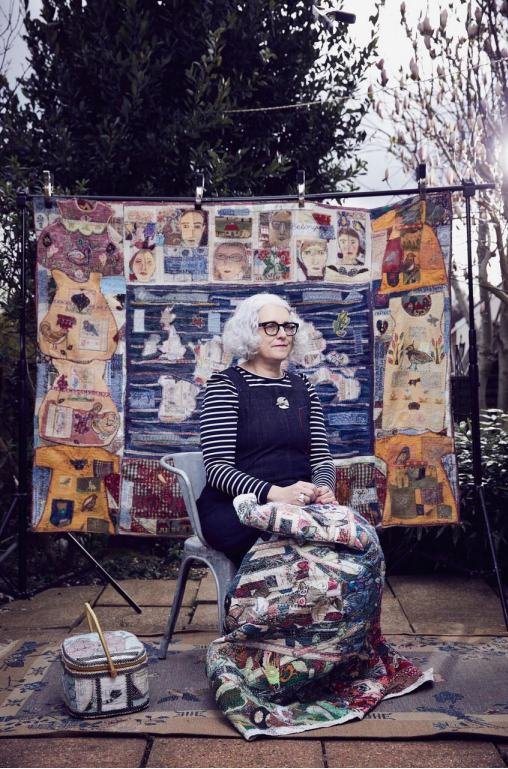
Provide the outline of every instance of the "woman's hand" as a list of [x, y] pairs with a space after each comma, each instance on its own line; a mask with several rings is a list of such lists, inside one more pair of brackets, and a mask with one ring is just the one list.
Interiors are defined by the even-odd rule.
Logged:
[[268, 502], [280, 502], [288, 504], [292, 504], [301, 506], [309, 504], [315, 501], [319, 491], [318, 487], [311, 483], [301, 481], [287, 487], [280, 487], [273, 484], [268, 492], [267, 499]]
[[334, 494], [327, 486], [321, 486], [323, 487], [318, 487], [315, 502], [317, 504], [338, 504]]

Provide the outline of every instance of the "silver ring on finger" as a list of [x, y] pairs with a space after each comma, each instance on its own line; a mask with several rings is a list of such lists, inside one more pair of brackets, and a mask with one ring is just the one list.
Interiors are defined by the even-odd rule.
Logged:
[[302, 492], [297, 498], [300, 503], [305, 504], [306, 500], [306, 497]]

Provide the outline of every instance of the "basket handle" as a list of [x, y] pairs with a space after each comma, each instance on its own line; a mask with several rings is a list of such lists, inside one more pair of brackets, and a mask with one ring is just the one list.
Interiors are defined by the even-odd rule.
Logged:
[[111, 677], [116, 677], [118, 672], [115, 667], [110, 653], [101, 629], [97, 616], [89, 604], [85, 602], [85, 607], [87, 620], [91, 634], [94, 632], [94, 626], [98, 634], [106, 656]]

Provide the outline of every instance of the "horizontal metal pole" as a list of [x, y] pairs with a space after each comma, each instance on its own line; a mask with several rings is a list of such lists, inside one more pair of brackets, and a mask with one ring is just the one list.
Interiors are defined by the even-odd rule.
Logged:
[[[321, 200], [333, 197], [342, 198], [384, 197], [398, 195], [418, 195], [420, 191], [418, 187], [409, 189], [379, 191], [363, 191], [310, 194], [305, 196], [305, 200]], [[455, 192], [463, 192], [465, 185], [459, 184], [450, 186], [436, 187], [426, 187], [426, 193]], [[490, 190], [495, 189], [495, 184], [475, 184], [467, 185], [469, 189], [480, 190]], [[291, 196], [291, 199], [298, 199], [298, 196]]]
[[[310, 193], [305, 195], [305, 200], [322, 200], [334, 198], [347, 199], [377, 197], [385, 197], [399, 195], [407, 196], [420, 194], [419, 187], [409, 189], [368, 191], [333, 191], [325, 193]], [[195, 203], [195, 197], [165, 197], [120, 196], [116, 195], [106, 196], [100, 196], [83, 194], [77, 195], [54, 195], [58, 199], [71, 199], [80, 198], [88, 200], [147, 202], [160, 202]], [[298, 201], [298, 195], [285, 195], [230, 197], [203, 197], [202, 203], [221, 203], [277, 201]], [[426, 187], [426, 193], [455, 192], [464, 192], [465, 186], [474, 191], [489, 190], [495, 189], [495, 184], [490, 183], [472, 184], [460, 184], [438, 187]], [[35, 196], [31, 193], [27, 195], [27, 199], [31, 199]]]

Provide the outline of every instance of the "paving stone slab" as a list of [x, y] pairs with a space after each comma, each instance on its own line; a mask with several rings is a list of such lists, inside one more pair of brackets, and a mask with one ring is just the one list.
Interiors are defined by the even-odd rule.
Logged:
[[[130, 608], [118, 607], [97, 606], [95, 612], [103, 631], [108, 630], [126, 630], [138, 636], [162, 636], [166, 628], [170, 609], [161, 607], [145, 607], [140, 615]], [[182, 607], [177, 621], [176, 630], [182, 630], [188, 626], [190, 617], [190, 609]], [[72, 634], [89, 632], [88, 625], [84, 615], [82, 621], [72, 629]]]
[[28, 600], [17, 600], [1, 606], [0, 611], [7, 609], [12, 613], [31, 611], [49, 610], [53, 611], [59, 606], [75, 605], [82, 606], [85, 601], [93, 605], [104, 590], [104, 586], [86, 585], [81, 586], [65, 586], [56, 588], [52, 588], [38, 593]]
[[382, 600], [381, 621], [381, 627], [384, 634], [411, 634], [413, 630], [406, 617], [398, 600], [391, 591], [387, 584], [384, 591]]
[[0, 633], [11, 632], [22, 632], [26, 635], [41, 629], [69, 629], [84, 613], [83, 605], [78, 604], [74, 605], [66, 605], [47, 609], [12, 613], [5, 611], [0, 612]]
[[209, 631], [199, 631], [195, 632], [191, 624], [185, 631], [175, 633], [173, 637], [174, 641], [179, 640], [183, 643], [190, 644], [208, 644], [217, 639], [217, 630]]
[[313, 767], [321, 769], [324, 765], [321, 741], [308, 739], [304, 740], [293, 739], [289, 740], [258, 739], [253, 742], [247, 742], [242, 738], [237, 739], [197, 738], [162, 738], [156, 737], [146, 767], [164, 767], [168, 769], [191, 767], [263, 767], [270, 768], [283, 767]]
[[123, 736], [120, 740], [101, 737], [88, 736], [86, 737], [44, 738], [5, 738], [1, 740], [0, 767], [16, 768], [21, 767], [81, 767], [85, 768], [100, 767], [140, 767], [146, 745], [146, 738], [131, 738]]
[[498, 750], [506, 765], [508, 768], [508, 741], [502, 743], [496, 742], [495, 745], [497, 750]]
[[390, 576], [389, 583], [416, 633], [426, 634], [471, 635], [507, 635], [500, 601], [484, 580], [441, 574], [440, 575]]
[[192, 618], [189, 628], [191, 630], [212, 630], [219, 631], [218, 610], [217, 604], [202, 604], [198, 603]]
[[208, 602], [217, 602], [217, 594], [215, 580], [211, 572], [209, 570], [206, 575], [201, 579], [196, 599], [197, 603]]
[[487, 741], [453, 740], [441, 740], [427, 741], [419, 740], [397, 741], [377, 741], [351, 740], [328, 741], [324, 743], [328, 767], [354, 767], [360, 769], [367, 767], [377, 769], [388, 767], [417, 767], [421, 769], [447, 767], [451, 769], [470, 767], [505, 767], [503, 760], [493, 744]]
[[4, 605], [0, 609], [0, 633], [22, 629], [26, 629], [25, 635], [33, 629], [69, 628], [84, 613], [84, 603], [89, 601], [93, 606], [104, 588], [100, 586], [81, 586], [77, 587], [70, 587], [54, 588], [38, 594], [29, 600], [20, 600]]
[[[139, 606], [159, 606], [170, 607], [174, 599], [176, 580], [146, 580], [130, 579], [128, 580], [119, 580], [118, 583]], [[126, 602], [112, 586], [108, 585], [97, 603], [98, 606], [125, 606]], [[184, 594], [182, 606], [191, 606], [195, 600], [199, 584], [198, 580], [188, 580]]]

